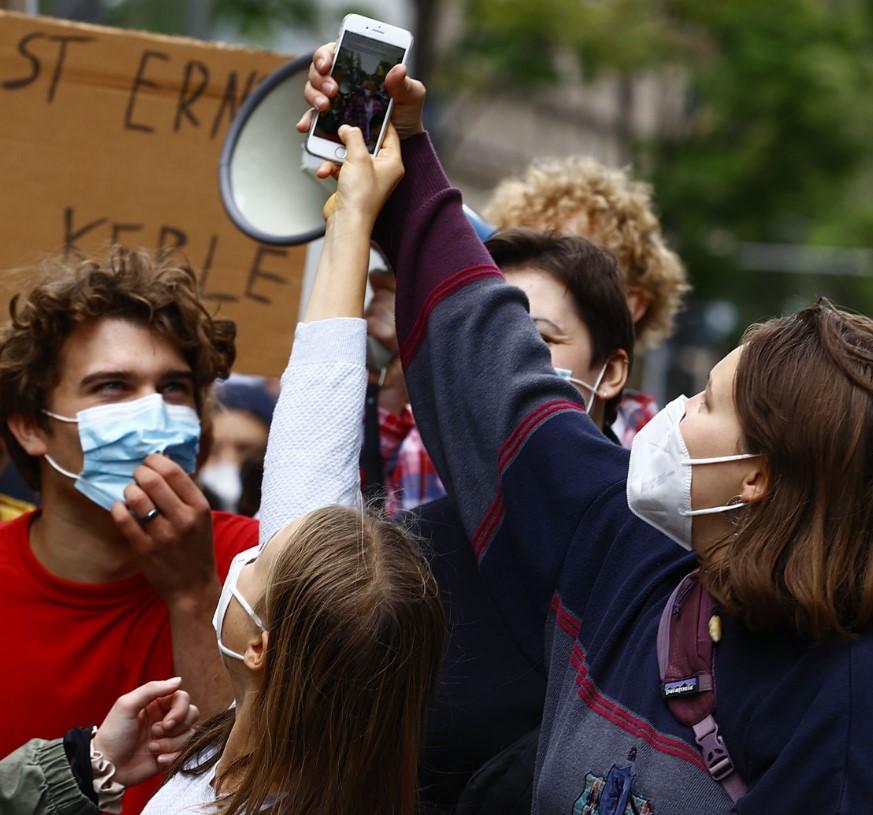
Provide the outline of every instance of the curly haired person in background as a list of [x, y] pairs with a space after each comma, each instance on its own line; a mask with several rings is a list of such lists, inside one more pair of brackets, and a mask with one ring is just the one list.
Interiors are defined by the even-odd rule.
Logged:
[[[499, 229], [525, 227], [583, 236], [613, 253], [624, 281], [628, 306], [634, 322], [637, 353], [656, 347], [672, 334], [676, 314], [689, 287], [682, 261], [667, 245], [653, 207], [651, 186], [630, 177], [626, 171], [607, 167], [593, 158], [577, 157], [536, 161], [529, 166], [522, 177], [506, 179], [498, 185], [485, 211], [486, 218]], [[655, 400], [649, 395], [626, 389], [613, 430], [623, 445], [629, 447], [634, 436], [658, 410]]]

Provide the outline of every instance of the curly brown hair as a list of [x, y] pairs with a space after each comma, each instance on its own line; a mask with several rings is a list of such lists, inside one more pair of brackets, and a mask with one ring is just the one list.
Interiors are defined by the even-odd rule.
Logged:
[[215, 377], [227, 377], [234, 360], [236, 328], [232, 320], [212, 318], [199, 298], [195, 273], [184, 263], [179, 263], [169, 254], [154, 256], [147, 251], [112, 246], [103, 258], [90, 258], [75, 254], [47, 259], [37, 271], [36, 280], [27, 291], [16, 294], [9, 304], [10, 320], [0, 331], [0, 430], [11, 455], [29, 485], [39, 489], [39, 462], [24, 451], [8, 428], [8, 417], [21, 415], [46, 428], [45, 409], [50, 393], [59, 381], [59, 361], [62, 347], [72, 331], [83, 324], [104, 318], [122, 318], [148, 327], [177, 347], [193, 372], [196, 410], [201, 411]]
[[684, 267], [678, 256], [666, 245], [658, 219], [654, 212], [649, 185], [631, 179], [625, 171], [609, 168], [590, 157], [573, 157], [535, 162], [528, 167], [523, 178], [507, 179], [498, 186], [484, 214], [498, 229], [525, 227], [580, 235], [607, 249], [615, 256], [626, 285], [639, 288], [649, 303], [649, 308], [635, 326], [639, 351], [654, 347], [672, 334], [674, 318], [689, 287]]

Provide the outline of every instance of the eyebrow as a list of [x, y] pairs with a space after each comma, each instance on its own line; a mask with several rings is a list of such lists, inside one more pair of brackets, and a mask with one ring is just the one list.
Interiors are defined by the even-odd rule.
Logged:
[[[136, 375], [132, 371], [126, 370], [99, 370], [91, 373], [85, 376], [80, 382], [80, 387], [84, 387], [99, 381], [110, 379], [116, 379], [128, 381], [136, 379]], [[193, 383], [194, 379], [193, 374], [190, 370], [180, 369], [174, 369], [160, 373], [159, 381], [165, 381], [169, 379], [184, 379]]]
[[706, 383], [704, 391], [708, 401], [711, 402], [713, 401], [712, 388], [712, 381], [711, 376], [709, 376]]
[[194, 376], [192, 371], [185, 369], [174, 369], [160, 374], [160, 380], [173, 379], [184, 379], [193, 382], [194, 380]]

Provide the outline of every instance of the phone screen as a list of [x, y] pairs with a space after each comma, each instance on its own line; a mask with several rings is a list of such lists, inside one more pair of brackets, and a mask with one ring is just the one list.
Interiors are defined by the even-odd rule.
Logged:
[[405, 49], [400, 47], [351, 32], [346, 31], [342, 39], [332, 74], [339, 88], [329, 111], [319, 114], [314, 131], [315, 136], [341, 144], [337, 132], [340, 126], [346, 124], [360, 128], [370, 153], [374, 152], [387, 111], [390, 99], [384, 89], [385, 76], [392, 67], [403, 60]]

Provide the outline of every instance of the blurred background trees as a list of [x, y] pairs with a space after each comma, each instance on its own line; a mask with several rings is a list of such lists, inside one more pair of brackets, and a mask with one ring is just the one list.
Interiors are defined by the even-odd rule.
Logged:
[[[636, 175], [651, 181], [671, 241], [687, 264], [694, 289], [670, 355], [672, 390], [695, 387], [698, 370], [736, 341], [739, 330], [753, 320], [794, 309], [821, 295], [873, 315], [873, 0], [609, 0], [366, 0], [361, 4], [303, 0], [41, 0], [40, 11], [78, 19], [241, 42], [300, 53], [333, 36], [344, 13], [357, 11], [410, 27], [415, 35], [415, 69], [432, 87], [431, 123], [450, 174], [474, 206], [482, 204], [498, 179], [522, 170], [533, 156], [590, 152], [609, 163], [632, 166]], [[653, 365], [662, 377], [665, 362]]]

